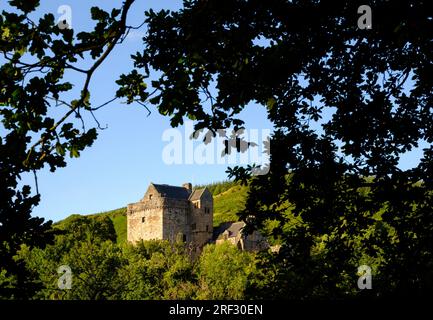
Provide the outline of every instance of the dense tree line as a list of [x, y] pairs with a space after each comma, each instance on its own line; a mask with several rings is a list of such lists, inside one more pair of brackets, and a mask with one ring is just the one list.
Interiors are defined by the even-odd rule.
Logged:
[[[113, 224], [109, 218], [96, 218], [76, 217], [63, 226], [53, 243], [42, 249], [23, 245], [15, 257], [16, 261], [22, 264], [28, 274], [26, 289], [30, 299], [157, 299], [246, 299], [246, 291], [251, 278], [254, 273], [254, 254], [240, 251], [234, 246], [230, 244], [206, 246], [200, 257], [193, 257], [184, 243], [170, 243], [166, 241], [144, 241], [135, 245], [127, 244], [117, 244]], [[0, 284], [12, 287], [17, 285], [15, 278], [3, 272], [0, 277]], [[58, 284], [65, 276], [63, 269], [66, 266], [71, 277], [70, 289]], [[1, 298], [15, 298], [3, 296]]]
[[[310, 280], [305, 278], [302, 272], [297, 273], [293, 271], [293, 261], [279, 259], [287, 253], [257, 252], [244, 252], [228, 242], [218, 245], [212, 244], [205, 246], [202, 253], [198, 256], [192, 255], [188, 245], [182, 242], [174, 243], [158, 240], [140, 242], [134, 245], [126, 243], [116, 243], [116, 236], [112, 220], [107, 217], [92, 218], [76, 216], [65, 223], [57, 231], [54, 242], [43, 248], [32, 248], [25, 244], [21, 246], [14, 258], [27, 274], [25, 286], [28, 299], [52, 299], [56, 300], [73, 299], [87, 300], [128, 299], [141, 299], [267, 299], [280, 298], [293, 299], [298, 297]], [[345, 291], [347, 299], [362, 296], [362, 292], [358, 289], [356, 279], [358, 275], [355, 273], [346, 275], [333, 284]], [[17, 278], [3, 270], [0, 276], [0, 284], [5, 287], [14, 288], [19, 285]], [[316, 248], [313, 257], [317, 265], [327, 264], [326, 247]], [[314, 299], [330, 298], [328, 291], [318, 288], [310, 293], [309, 298]], [[70, 287], [62, 286], [66, 276], [70, 276]], [[366, 261], [375, 266], [380, 266], [384, 261]], [[0, 296], [4, 299], [18, 298], [12, 295]], [[353, 261], [353, 268], [355, 271], [357, 261]]]

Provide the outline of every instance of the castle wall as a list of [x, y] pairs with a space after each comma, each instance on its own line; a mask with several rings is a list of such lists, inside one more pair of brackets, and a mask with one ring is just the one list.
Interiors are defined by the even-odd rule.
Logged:
[[136, 242], [140, 240], [163, 239], [163, 228], [162, 211], [163, 211], [161, 206], [150, 206], [146, 204], [140, 203], [136, 203], [128, 205], [127, 214], [127, 238], [129, 242]]
[[212, 240], [213, 228], [213, 199], [211, 193], [206, 189], [201, 197], [199, 201], [197, 201], [198, 207], [194, 206], [194, 203], [191, 203], [191, 231], [192, 241], [196, 246], [200, 248]]
[[191, 241], [190, 224], [190, 210], [189, 201], [185, 200], [164, 198], [163, 203], [163, 225], [162, 238], [167, 240], [174, 241], [184, 241], [189, 242]]
[[127, 240], [130, 242], [135, 242], [142, 240], [163, 239], [163, 198], [161, 198], [153, 187], [149, 187], [144, 197], [140, 202], [128, 205], [127, 212]]
[[253, 231], [253, 233], [244, 236], [243, 242], [244, 248], [244, 250], [249, 251], [258, 251], [266, 249], [270, 246], [269, 245], [264, 237], [257, 231]]

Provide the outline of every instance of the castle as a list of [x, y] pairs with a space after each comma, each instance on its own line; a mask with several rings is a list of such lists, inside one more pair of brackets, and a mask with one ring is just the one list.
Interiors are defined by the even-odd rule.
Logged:
[[200, 248], [212, 240], [213, 230], [213, 196], [207, 188], [197, 189], [192, 190], [192, 185], [188, 182], [181, 187], [151, 183], [140, 202], [128, 205], [127, 212], [127, 238], [129, 242], [136, 242], [140, 240], [162, 239], [172, 241], [183, 241], [187, 243], [193, 244], [195, 248]]
[[172, 242], [181, 241], [189, 244], [193, 250], [199, 252], [203, 246], [209, 243], [220, 243], [228, 240], [242, 250], [254, 251], [269, 248], [266, 240], [257, 232], [248, 235], [243, 233], [244, 222], [225, 223], [214, 230], [213, 225], [213, 196], [207, 188], [193, 189], [191, 183], [185, 183], [182, 187], [151, 183], [144, 196], [139, 202], [127, 205], [127, 240], [132, 243], [142, 240], [150, 240], [155, 239], [168, 240]]

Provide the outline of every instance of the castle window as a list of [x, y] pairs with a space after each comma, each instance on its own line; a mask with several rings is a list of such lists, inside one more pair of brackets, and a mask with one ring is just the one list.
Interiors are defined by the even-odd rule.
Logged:
[[142, 223], [146, 222], [145, 221], [145, 217], [142, 217]]
[[184, 243], [185, 241], [186, 243], [186, 236], [184, 233], [182, 237]]
[[196, 228], [196, 223], [192, 224], [192, 230], [195, 230]]
[[210, 231], [209, 230], [209, 225], [206, 225], [206, 232]]
[[149, 200], [151, 200], [153, 196], [151, 193], [149, 196]]

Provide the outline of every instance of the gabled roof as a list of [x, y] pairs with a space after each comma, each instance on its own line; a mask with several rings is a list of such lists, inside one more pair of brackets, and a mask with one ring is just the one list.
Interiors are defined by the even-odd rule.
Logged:
[[188, 200], [190, 193], [186, 188], [182, 187], [174, 186], [163, 184], [158, 184], [150, 183], [154, 186], [158, 193], [160, 193], [162, 197], [177, 199], [181, 199]]
[[225, 229], [229, 232], [229, 236], [231, 237], [234, 237], [238, 235], [241, 231], [244, 226], [246, 225], [245, 222], [234, 222], [236, 223], [232, 223], [230, 227], [227, 229]]
[[205, 188], [200, 188], [202, 189], [194, 189], [190, 196], [189, 195], [189, 200], [191, 201], [200, 200], [201, 196], [205, 190]]
[[240, 233], [242, 229], [245, 225], [245, 222], [239, 221], [241, 222], [229, 222], [221, 224], [218, 228], [214, 229], [214, 239], [221, 239], [223, 236], [224, 232], [228, 231], [228, 236], [229, 238], [233, 237], [237, 237]]

